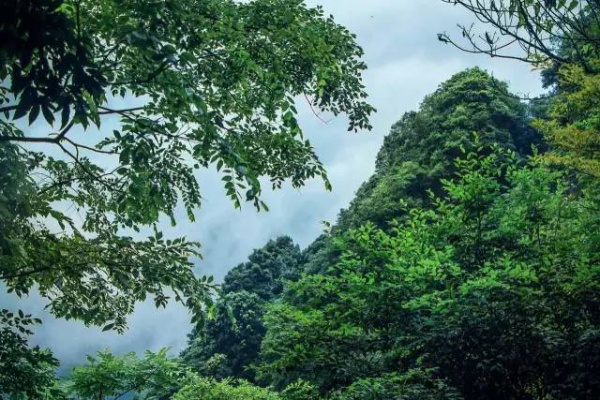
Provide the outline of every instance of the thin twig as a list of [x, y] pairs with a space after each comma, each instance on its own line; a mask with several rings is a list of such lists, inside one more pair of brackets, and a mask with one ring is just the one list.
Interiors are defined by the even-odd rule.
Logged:
[[118, 154], [118, 152], [114, 151], [103, 150], [92, 147], [85, 145], [77, 143], [68, 138], [64, 139], [76, 148], [81, 148], [92, 151], [98, 153], [112, 155]]
[[310, 108], [313, 113], [322, 123], [327, 124], [331, 121], [326, 121], [320, 117], [320, 116], [313, 107], [312, 103], [311, 102], [306, 94], [304, 94], [304, 96]]

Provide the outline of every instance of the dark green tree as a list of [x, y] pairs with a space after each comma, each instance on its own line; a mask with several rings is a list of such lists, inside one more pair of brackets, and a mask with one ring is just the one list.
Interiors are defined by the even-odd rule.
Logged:
[[299, 265], [302, 261], [302, 257], [299, 246], [295, 244], [289, 236], [282, 236], [275, 240], [271, 240], [263, 247], [254, 251], [248, 258], [248, 262], [243, 263], [230, 270], [225, 277], [221, 292], [225, 294], [244, 290], [257, 295], [264, 300], [269, 300], [282, 292], [284, 280], [296, 280], [300, 276]]
[[7, 398], [20, 398], [24, 396], [28, 398], [39, 398], [51, 391], [50, 387], [55, 383], [56, 379], [55, 375], [58, 362], [49, 350], [42, 349], [38, 346], [33, 347], [28, 344], [28, 336], [32, 334], [31, 327], [42, 322], [28, 314], [24, 314], [20, 309], [16, 314], [2, 308], [0, 312], [0, 398], [10, 397]]
[[264, 301], [254, 293], [243, 291], [236, 291], [224, 295], [216, 302], [215, 317], [207, 321], [205, 329], [193, 334], [187, 349], [183, 352], [182, 356], [184, 363], [203, 375], [220, 379], [228, 377], [243, 378], [249, 380], [254, 380], [253, 364], [258, 360], [261, 343], [266, 330], [263, 323], [264, 307]]
[[284, 236], [268, 242], [263, 248], [254, 250], [248, 258], [248, 262], [243, 263], [230, 270], [225, 277], [220, 296], [215, 305], [213, 318], [209, 319], [204, 328], [191, 332], [189, 345], [182, 354], [183, 359], [186, 364], [203, 375], [220, 379], [228, 377], [241, 378], [253, 381], [255, 376], [254, 369], [259, 360], [260, 347], [265, 331], [263, 320], [265, 303], [275, 299], [283, 292], [285, 282], [299, 279], [300, 275], [299, 267], [302, 261], [302, 255], [298, 245], [294, 244], [290, 237]]
[[[122, 330], [135, 302], [153, 296], [158, 306], [167, 303], [166, 288], [175, 292], [173, 297], [189, 306], [198, 317], [209, 299], [210, 281], [195, 279], [190, 258], [197, 255], [197, 245], [182, 238], [165, 239], [159, 231], [146, 240], [123, 236], [123, 230], [152, 226], [163, 216], [174, 222], [174, 206], [181, 203], [192, 221], [202, 199], [195, 170], [213, 165], [222, 173], [225, 189], [237, 208], [245, 199], [261, 209], [259, 176], [269, 177], [276, 189], [288, 180], [296, 188], [309, 179], [320, 175], [329, 187], [325, 172], [296, 120], [295, 96], [306, 95], [314, 107], [336, 114], [348, 114], [350, 131], [369, 127], [368, 117], [374, 109], [364, 102], [362, 52], [353, 35], [318, 8], [310, 8], [296, 0], [221, 1], [97, 1], [45, 0], [30, 2], [11, 0], [1, 5], [0, 32], [3, 42], [0, 69], [0, 149], [3, 156], [0, 214], [10, 222], [0, 227], [0, 278], [10, 290], [22, 295], [35, 286], [49, 302], [49, 310], [59, 317], [74, 318], [110, 329]], [[24, 126], [36, 122], [47, 124], [47, 131], [35, 137]], [[74, 224], [62, 204], [80, 213], [83, 222]], [[115, 129], [106, 129], [108, 121], [121, 122]]]

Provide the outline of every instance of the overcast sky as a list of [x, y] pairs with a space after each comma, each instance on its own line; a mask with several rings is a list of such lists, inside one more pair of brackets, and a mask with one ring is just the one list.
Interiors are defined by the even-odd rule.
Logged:
[[[237, 212], [224, 194], [218, 177], [210, 171], [202, 175], [201, 186], [205, 200], [195, 223], [189, 223], [182, 217], [175, 228], [165, 227], [166, 236], [186, 235], [188, 239], [202, 242], [204, 260], [197, 263], [198, 274], [213, 274], [219, 281], [228, 270], [244, 260], [254, 248], [260, 248], [271, 238], [287, 234], [304, 248], [322, 231], [321, 220], [334, 221], [339, 210], [348, 205], [359, 185], [373, 173], [376, 154], [391, 126], [405, 112], [416, 109], [424, 96], [434, 91], [439, 84], [465, 68], [479, 66], [491, 72], [497, 78], [508, 81], [511, 89], [521, 95], [541, 93], [538, 75], [528, 66], [515, 61], [495, 59], [463, 53], [437, 41], [437, 33], [444, 31], [459, 33], [455, 24], [471, 22], [473, 18], [461, 9], [437, 0], [309, 0], [308, 5], [323, 5], [326, 11], [356, 34], [365, 52], [365, 58], [369, 68], [364, 77], [371, 103], [379, 110], [372, 120], [373, 131], [347, 134], [345, 119], [339, 118], [325, 124], [315, 117], [306, 104], [299, 104], [300, 122], [327, 168], [334, 192], [326, 192], [321, 181], [312, 182], [299, 191], [288, 187], [265, 196], [271, 212], [256, 213], [249, 203]], [[123, 335], [102, 332], [96, 328], [86, 328], [81, 323], [54, 319], [43, 311], [44, 302], [34, 296], [23, 300], [3, 296], [0, 300], [10, 308], [21, 308], [42, 317], [45, 322], [33, 338], [34, 344], [50, 347], [65, 366], [84, 361], [84, 355], [107, 347], [118, 353], [171, 347], [175, 353], [184, 348], [190, 327], [188, 311], [175, 305], [157, 311], [151, 304], [141, 304], [130, 318], [130, 329]]]

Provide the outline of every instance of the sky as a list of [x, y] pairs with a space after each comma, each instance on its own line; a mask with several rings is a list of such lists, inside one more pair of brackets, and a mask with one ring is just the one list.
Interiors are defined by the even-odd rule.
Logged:
[[[212, 170], [202, 174], [200, 181], [204, 202], [195, 223], [190, 223], [182, 215], [176, 227], [164, 226], [166, 236], [186, 235], [188, 239], [201, 242], [203, 259], [197, 263], [196, 273], [214, 275], [219, 282], [229, 269], [244, 261], [253, 249], [262, 247], [268, 240], [281, 235], [290, 235], [303, 249], [323, 231], [322, 221], [334, 222], [340, 209], [347, 207], [359, 186], [373, 173], [376, 154], [392, 124], [408, 111], [416, 110], [424, 96], [434, 91], [438, 85], [463, 69], [478, 66], [491, 72], [496, 78], [507, 81], [512, 91], [523, 96], [542, 93], [538, 74], [527, 65], [514, 61], [464, 53], [438, 41], [437, 34], [444, 31], [460, 35], [457, 24], [473, 22], [473, 17], [460, 8], [437, 0], [311, 0], [306, 3], [311, 6], [322, 5], [325, 11], [356, 34], [359, 43], [365, 51], [365, 60], [369, 67], [364, 79], [370, 102], [378, 111], [372, 118], [373, 131], [369, 132], [346, 133], [346, 119], [339, 117], [326, 124], [314, 116], [307, 104], [298, 104], [300, 124], [327, 169], [334, 190], [327, 193], [321, 181], [312, 181], [299, 190], [288, 187], [263, 195], [271, 211], [257, 213], [249, 203], [240, 210], [235, 210], [223, 191], [219, 177]], [[78, 322], [53, 319], [44, 309], [45, 302], [33, 294], [24, 300], [0, 295], [3, 308], [21, 308], [42, 318], [44, 322], [32, 339], [32, 343], [51, 348], [65, 368], [85, 361], [85, 356], [107, 347], [120, 354], [130, 351], [140, 352], [169, 347], [175, 355], [186, 345], [190, 316], [182, 306], [174, 305], [158, 310], [150, 303], [140, 304], [129, 319], [129, 330], [123, 335], [101, 332], [99, 328], [87, 328]]]

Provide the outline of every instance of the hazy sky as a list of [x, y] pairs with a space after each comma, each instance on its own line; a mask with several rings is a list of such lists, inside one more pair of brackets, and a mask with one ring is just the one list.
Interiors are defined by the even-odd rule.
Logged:
[[[165, 227], [165, 234], [173, 236], [185, 234], [188, 238], [202, 242], [204, 260], [197, 264], [198, 274], [213, 274], [219, 281], [228, 270], [244, 260], [253, 249], [263, 246], [268, 239], [287, 234], [304, 248], [321, 232], [323, 220], [334, 221], [339, 210], [348, 205], [359, 185], [371, 175], [374, 169], [375, 155], [390, 127], [404, 112], [416, 109], [424, 96], [434, 91], [440, 83], [465, 68], [479, 66], [492, 72], [497, 78], [508, 81], [511, 89], [520, 95], [541, 93], [539, 78], [528, 66], [515, 61], [495, 59], [463, 53], [437, 41], [437, 33], [444, 31], [459, 33], [456, 23], [473, 21], [461, 8], [437, 0], [312, 0], [307, 2], [311, 6], [320, 4], [341, 23], [357, 34], [359, 42], [365, 50], [365, 58], [369, 68], [364, 77], [371, 103], [379, 110], [372, 120], [373, 132], [346, 133], [346, 122], [342, 117], [325, 124], [315, 117], [306, 104], [299, 103], [300, 123], [327, 168], [334, 192], [326, 192], [321, 181], [312, 182], [299, 191], [288, 187], [264, 197], [270, 208], [270, 213], [256, 213], [249, 203], [242, 211], [236, 210], [225, 196], [218, 177], [212, 172], [203, 173], [200, 184], [205, 201], [195, 223], [188, 223], [183, 216], [175, 228]], [[81, 323], [54, 319], [43, 311], [44, 302], [34, 296], [22, 300], [1, 296], [3, 307], [21, 308], [43, 318], [44, 323], [33, 338], [34, 343], [51, 348], [65, 366], [84, 361], [84, 355], [108, 347], [117, 352], [153, 350], [169, 346], [176, 352], [183, 348], [190, 328], [188, 311], [174, 304], [165, 310], [157, 310], [150, 304], [141, 304], [129, 319], [130, 329], [124, 335], [101, 333], [99, 328], [86, 328]]]

